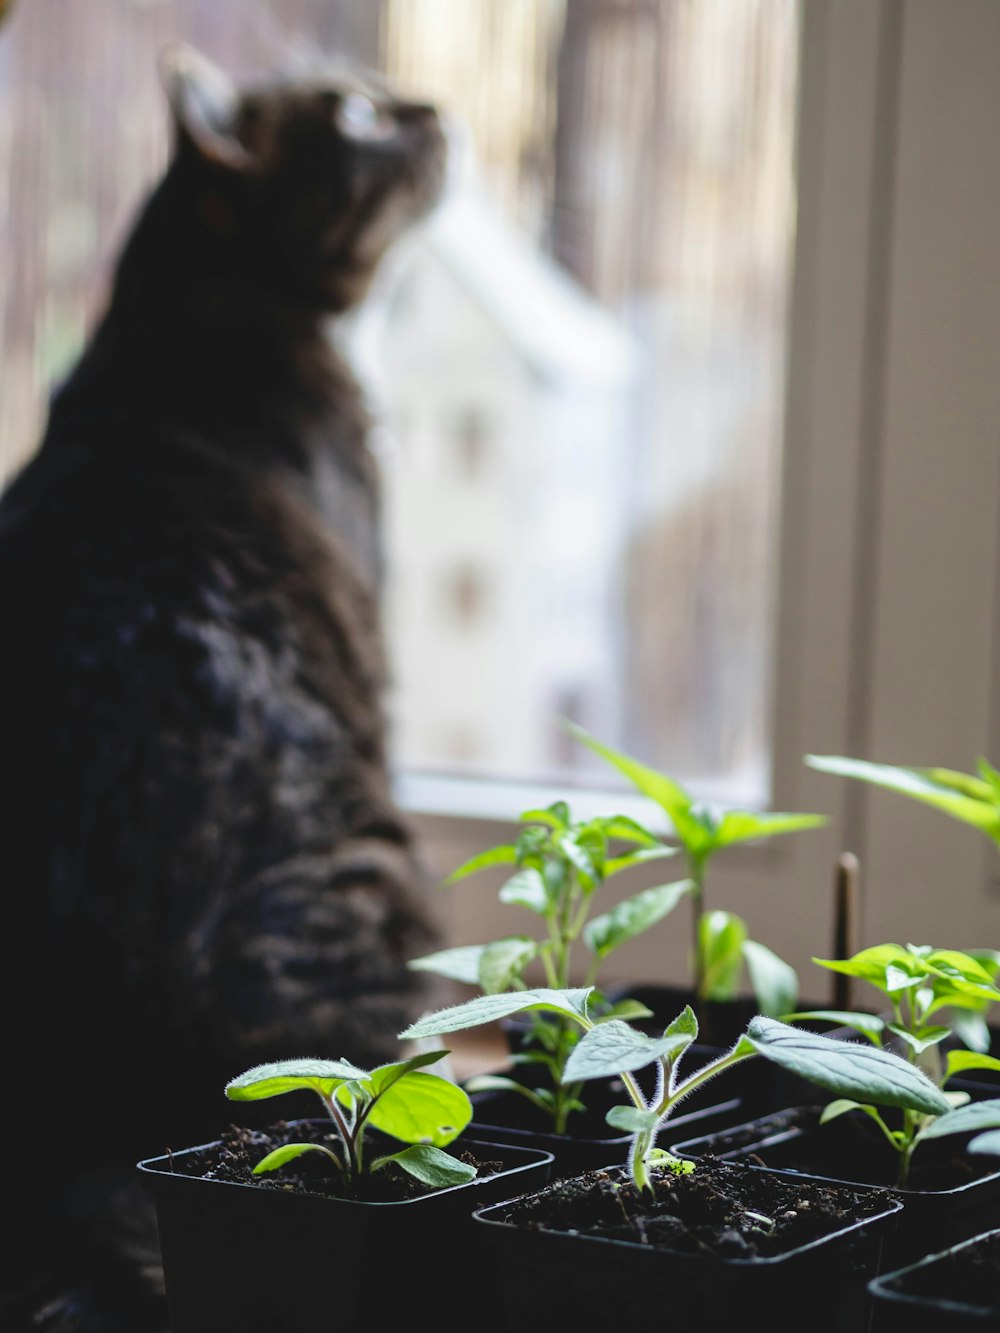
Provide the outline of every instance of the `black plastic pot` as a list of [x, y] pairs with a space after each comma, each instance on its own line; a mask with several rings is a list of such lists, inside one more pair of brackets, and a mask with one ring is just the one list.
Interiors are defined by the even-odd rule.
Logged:
[[869, 1285], [873, 1308], [873, 1333], [956, 1333], [1000, 1328], [1000, 1229], [993, 1229], [966, 1239], [943, 1251], [925, 1256], [916, 1263], [878, 1275]]
[[[750, 1313], [775, 1327], [800, 1327], [814, 1333], [866, 1333], [870, 1311], [867, 1283], [880, 1271], [883, 1242], [904, 1205], [884, 1190], [830, 1184], [824, 1191], [847, 1207], [851, 1220], [830, 1221], [824, 1235], [762, 1256], [738, 1257], [740, 1237], [733, 1236], [733, 1258], [694, 1251], [681, 1234], [685, 1226], [675, 1219], [666, 1219], [670, 1240], [650, 1227], [644, 1243], [601, 1236], [574, 1229], [570, 1215], [556, 1225], [536, 1212], [561, 1182], [555, 1180], [541, 1190], [475, 1210], [474, 1216], [496, 1254], [508, 1330], [545, 1327], [690, 1327], [702, 1333], [724, 1333], [745, 1325]], [[738, 1163], [734, 1171], [745, 1181], [748, 1203], [774, 1211], [774, 1179], [786, 1185], [790, 1208], [803, 1182], [791, 1173], [768, 1173]], [[607, 1167], [599, 1188], [614, 1208], [615, 1191], [628, 1176], [624, 1167]], [[701, 1163], [697, 1173], [734, 1170], [720, 1163]]]
[[[497, 1285], [492, 1258], [470, 1218], [475, 1207], [510, 1196], [511, 1190], [541, 1185], [549, 1177], [552, 1155], [529, 1147], [488, 1143], [464, 1136], [449, 1149], [454, 1153], [463, 1146], [501, 1168], [464, 1184], [399, 1201], [369, 1202], [322, 1197], [293, 1190], [231, 1182], [189, 1173], [218, 1142], [140, 1161], [136, 1167], [156, 1203], [171, 1333], [263, 1333], [296, 1329], [408, 1325], [424, 1299], [436, 1300], [444, 1272], [462, 1275], [463, 1284], [485, 1293]], [[495, 1333], [504, 1328], [495, 1306], [486, 1301], [475, 1323]]]
[[913, 1155], [909, 1187], [901, 1190], [895, 1186], [896, 1156], [875, 1124], [864, 1112], [849, 1112], [821, 1126], [819, 1105], [790, 1107], [735, 1126], [728, 1126], [692, 1139], [672, 1138], [667, 1146], [678, 1155], [700, 1159], [711, 1157], [724, 1161], [749, 1160], [760, 1166], [856, 1184], [874, 1184], [890, 1189], [907, 1204], [888, 1247], [887, 1264], [897, 1268], [990, 1227], [996, 1222], [1000, 1205], [1000, 1174], [993, 1158], [968, 1154], [964, 1149], [970, 1135], [955, 1135], [924, 1141]]

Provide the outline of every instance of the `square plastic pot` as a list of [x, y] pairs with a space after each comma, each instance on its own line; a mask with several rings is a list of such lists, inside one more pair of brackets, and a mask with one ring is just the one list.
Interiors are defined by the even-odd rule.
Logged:
[[873, 1329], [878, 1333], [953, 1333], [1000, 1328], [1000, 1229], [993, 1229], [968, 1238], [945, 1250], [925, 1256], [913, 1264], [879, 1274], [869, 1285], [873, 1306]]

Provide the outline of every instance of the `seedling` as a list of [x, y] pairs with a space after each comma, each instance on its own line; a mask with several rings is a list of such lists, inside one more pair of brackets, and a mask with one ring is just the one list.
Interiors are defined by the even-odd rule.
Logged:
[[[620, 1018], [650, 1016], [647, 1007], [627, 998], [612, 1005], [596, 987], [603, 963], [614, 950], [659, 922], [695, 887], [686, 879], [642, 890], [601, 915], [592, 915], [598, 891], [610, 878], [633, 866], [674, 855], [675, 851], [636, 821], [619, 814], [575, 822], [566, 803], [561, 800], [544, 809], [529, 810], [520, 816], [521, 830], [515, 842], [502, 844], [477, 854], [449, 875], [444, 884], [452, 884], [486, 868], [507, 865], [514, 869], [498, 891], [501, 902], [526, 909], [542, 919], [545, 933], [541, 939], [515, 933], [484, 945], [459, 946], [409, 961], [410, 968], [430, 971], [478, 988], [486, 995], [529, 989], [534, 969], [552, 991], [569, 988], [578, 965], [576, 955], [586, 951], [583, 985], [592, 988], [592, 1010]], [[492, 1074], [470, 1078], [465, 1085], [471, 1091], [494, 1089], [512, 1091], [540, 1108], [557, 1134], [566, 1134], [570, 1114], [583, 1109], [582, 1081], [564, 1081], [563, 1075], [569, 1055], [581, 1035], [577, 1026], [558, 1010], [532, 1010], [526, 1014], [526, 1031], [510, 1062], [539, 1075], [527, 1082]]]
[[568, 732], [622, 773], [635, 788], [663, 810], [686, 856], [687, 872], [694, 886], [691, 895], [691, 965], [694, 993], [699, 1010], [707, 1001], [730, 1001], [737, 998], [745, 970], [758, 1007], [765, 1016], [777, 1016], [796, 1006], [799, 982], [795, 970], [763, 944], [750, 938], [745, 920], [729, 911], [709, 908], [706, 892], [706, 874], [709, 861], [726, 847], [820, 826], [828, 822], [823, 814], [762, 812], [720, 807], [696, 800], [678, 781], [605, 744], [574, 724], [565, 724]]
[[925, 1140], [973, 1130], [986, 1131], [1000, 1125], [1000, 1098], [972, 1101], [968, 1091], [946, 1089], [952, 1077], [975, 1070], [1000, 1071], [1000, 1060], [984, 1052], [947, 1045], [954, 1036], [953, 1026], [940, 1020], [951, 1012], [1000, 1001], [1000, 993], [990, 972], [970, 953], [922, 946], [885, 944], [862, 950], [847, 960], [813, 959], [817, 965], [868, 983], [884, 995], [889, 1005], [889, 1018], [865, 1012], [830, 1010], [799, 1011], [785, 1016], [787, 1022], [825, 1021], [857, 1031], [873, 1046], [881, 1049], [891, 1040], [909, 1063], [921, 1067], [943, 1092], [949, 1106], [946, 1112], [930, 1115], [915, 1109], [904, 1109], [899, 1127], [891, 1128], [876, 1105], [851, 1099], [836, 1099], [823, 1109], [821, 1124], [852, 1110], [860, 1110], [872, 1117], [898, 1155], [897, 1184], [907, 1186], [913, 1152]]
[[[1000, 851], [1000, 773], [984, 757], [978, 760], [976, 773], [966, 773], [946, 768], [890, 765], [841, 756], [805, 755], [805, 764], [817, 770], [862, 781], [908, 796], [978, 830]], [[987, 1051], [990, 1044], [987, 1015], [993, 1001], [984, 1000], [978, 1005], [969, 1003], [953, 1016], [956, 1034], [970, 1049]], [[991, 973], [994, 980], [1000, 977], [1000, 953], [994, 950], [968, 950], [969, 954]]]
[[[315, 1093], [331, 1119], [340, 1142], [340, 1152], [318, 1143], [302, 1142], [287, 1144], [267, 1154], [254, 1168], [254, 1175], [274, 1171], [307, 1152], [323, 1153], [348, 1185], [358, 1176], [392, 1166], [401, 1169], [434, 1190], [464, 1183], [476, 1176], [476, 1168], [443, 1151], [463, 1130], [472, 1117], [472, 1105], [466, 1092], [448, 1079], [424, 1071], [423, 1067], [436, 1062], [449, 1053], [441, 1049], [366, 1071], [344, 1061], [304, 1058], [257, 1065], [228, 1082], [224, 1094], [233, 1101], [256, 1101], [306, 1089]], [[369, 1125], [410, 1146], [367, 1161], [365, 1150], [365, 1131]]]
[[[539, 990], [479, 997], [441, 1010], [422, 1019], [399, 1035], [403, 1040], [428, 1038], [494, 1021], [521, 1011], [547, 1010], [562, 1014], [583, 1032], [570, 1054], [562, 1077], [568, 1081], [620, 1076], [632, 1104], [611, 1108], [606, 1117], [609, 1124], [632, 1135], [627, 1165], [638, 1189], [651, 1189], [651, 1164], [689, 1174], [697, 1165], [655, 1147], [656, 1139], [678, 1104], [698, 1087], [746, 1059], [759, 1055], [837, 1095], [933, 1116], [949, 1112], [950, 1104], [942, 1092], [918, 1067], [887, 1050], [812, 1033], [759, 1014], [730, 1049], [682, 1077], [680, 1067], [685, 1054], [698, 1035], [697, 1018], [688, 1005], [658, 1038], [647, 1035], [620, 1018], [591, 1019], [588, 1008], [592, 987], [561, 990]], [[656, 1089], [648, 1099], [633, 1074], [646, 1066], [655, 1066]]]

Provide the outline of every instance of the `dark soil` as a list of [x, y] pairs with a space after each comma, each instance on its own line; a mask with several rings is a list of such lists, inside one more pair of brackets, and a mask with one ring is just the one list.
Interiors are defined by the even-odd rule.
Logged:
[[727, 1258], [764, 1257], [786, 1252], [894, 1207], [890, 1193], [880, 1190], [855, 1190], [843, 1185], [807, 1180], [798, 1181], [740, 1163], [722, 1163], [705, 1159], [692, 1174], [678, 1176], [666, 1170], [655, 1175], [653, 1193], [638, 1193], [625, 1167], [611, 1167], [552, 1182], [542, 1190], [504, 1205], [501, 1219], [531, 1228], [575, 1233], [634, 1242], [677, 1252], [709, 1254]]
[[[337, 1133], [321, 1121], [278, 1121], [262, 1129], [229, 1124], [217, 1142], [170, 1158], [176, 1173], [247, 1185], [266, 1190], [293, 1191], [328, 1197], [375, 1202], [392, 1202], [419, 1197], [433, 1191], [403, 1170], [391, 1164], [375, 1172], [365, 1171], [349, 1183], [324, 1153], [308, 1152], [274, 1171], [255, 1176], [252, 1168], [270, 1151], [291, 1142], [323, 1143], [342, 1156]], [[506, 1169], [502, 1161], [478, 1155], [472, 1145], [455, 1145], [446, 1150], [459, 1160], [477, 1167], [477, 1175], [485, 1177]], [[399, 1151], [404, 1145], [368, 1129], [364, 1138], [367, 1163], [386, 1153]]]

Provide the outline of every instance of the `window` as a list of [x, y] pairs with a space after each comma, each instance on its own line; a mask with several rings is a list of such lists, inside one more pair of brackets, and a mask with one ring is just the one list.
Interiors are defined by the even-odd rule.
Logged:
[[[610, 775], [586, 766], [555, 725], [564, 714], [712, 795], [829, 813], [829, 829], [720, 864], [719, 893], [746, 905], [752, 932], [805, 971], [829, 929], [832, 867], [844, 847], [861, 857], [863, 942], [906, 936], [959, 948], [1000, 936], [1000, 885], [990, 851], [942, 819], [930, 847], [926, 812], [805, 770], [806, 751], [967, 768], [981, 752], [1000, 762], [1000, 256], [1000, 179], [994, 142], [1000, 118], [1000, 8], [994, 0], [412, 0], [334, 6], [327, 0], [35, 0], [11, 7], [0, 33], [0, 470], [6, 476], [37, 443], [48, 390], [75, 353], [102, 299], [101, 280], [133, 210], [165, 159], [167, 126], [154, 61], [170, 38], [190, 39], [237, 74], [259, 72], [299, 47], [344, 48], [447, 101], [469, 124], [465, 187], [427, 228], [382, 345], [382, 369], [392, 368], [384, 454], [395, 581], [387, 607], [394, 642], [401, 795], [416, 814], [441, 873], [502, 835], [497, 826], [565, 782], [583, 803]], [[470, 569], [488, 594], [445, 675], [410, 647], [446, 570]], [[491, 937], [481, 893], [451, 900], [456, 943]], [[630, 960], [638, 975], [680, 971], [682, 940]], [[421, 730], [420, 694], [455, 704], [451, 719]], [[414, 597], [402, 595], [399, 553], [406, 544]], [[428, 308], [449, 315], [426, 340]]]

